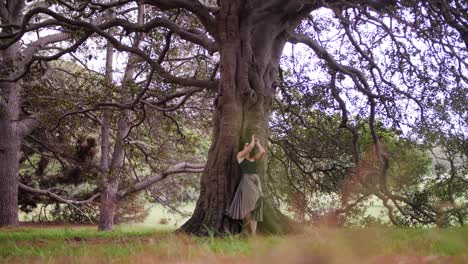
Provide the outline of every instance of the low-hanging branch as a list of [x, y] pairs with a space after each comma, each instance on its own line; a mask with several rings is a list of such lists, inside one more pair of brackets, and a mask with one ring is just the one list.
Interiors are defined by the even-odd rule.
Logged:
[[89, 198], [84, 200], [80, 200], [74, 199], [67, 197], [63, 197], [54, 193], [53, 191], [57, 189], [55, 187], [47, 189], [39, 189], [28, 186], [20, 182], [18, 184], [19, 188], [27, 192], [38, 195], [43, 195], [48, 196], [60, 202], [61, 202], [73, 205], [81, 205], [93, 203], [95, 199], [99, 197], [101, 195], [98, 193], [94, 194]]
[[135, 183], [129, 188], [123, 190], [118, 193], [118, 197], [121, 198], [126, 196], [132, 193], [137, 192], [146, 188], [155, 183], [160, 181], [173, 174], [186, 173], [202, 173], [205, 166], [205, 164], [195, 164], [186, 162], [182, 162], [175, 165], [170, 168], [143, 181]]
[[[166, 178], [171, 175], [175, 174], [188, 173], [199, 173], [203, 172], [204, 164], [195, 164], [186, 162], [182, 162], [175, 165], [164, 171], [142, 181], [133, 183], [131, 186], [125, 189], [118, 192], [118, 198], [122, 199], [129, 195], [147, 188], [152, 185]], [[83, 200], [79, 200], [67, 197], [65, 197], [55, 194], [53, 191], [57, 189], [55, 187], [47, 189], [39, 189], [31, 187], [19, 182], [18, 184], [19, 188], [23, 190], [32, 194], [39, 195], [43, 195], [48, 196], [60, 202], [66, 203], [72, 205], [83, 205], [92, 203], [100, 196], [100, 192], [93, 194], [90, 198]]]

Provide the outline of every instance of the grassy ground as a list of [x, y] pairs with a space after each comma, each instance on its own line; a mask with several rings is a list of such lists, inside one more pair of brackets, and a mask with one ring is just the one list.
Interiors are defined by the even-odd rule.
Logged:
[[238, 235], [222, 238], [207, 237], [203, 238], [178, 234], [165, 230], [143, 227], [120, 226], [113, 232], [97, 232], [94, 227], [73, 227], [0, 229], [0, 262], [15, 263], [178, 263], [298, 263], [468, 263], [468, 228], [438, 229], [401, 229], [391, 228], [343, 229], [311, 228], [301, 234], [285, 236], [259, 236], [246, 238]]
[[[188, 216], [182, 216], [178, 214], [171, 211], [159, 204], [151, 204], [151, 208], [148, 216], [143, 223], [139, 224], [140, 226], [160, 228], [164, 229], [169, 228], [174, 229], [181, 225], [189, 219], [193, 212], [195, 207], [195, 202], [191, 202], [184, 205], [179, 206], [176, 208]], [[164, 221], [164, 224], [161, 222]]]

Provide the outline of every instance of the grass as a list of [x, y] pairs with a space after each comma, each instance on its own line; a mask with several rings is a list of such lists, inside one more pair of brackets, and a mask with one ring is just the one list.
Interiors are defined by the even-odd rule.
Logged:
[[152, 263], [217, 263], [221, 262], [240, 263], [385, 263], [468, 263], [468, 228], [427, 229], [369, 228], [368, 229], [352, 228], [343, 229], [311, 228], [301, 234], [284, 236], [259, 236], [246, 238], [238, 235], [221, 238], [209, 237], [194, 237], [153, 228], [143, 227], [122, 226], [111, 232], [97, 232], [94, 227], [64, 228], [50, 228], [42, 229], [34, 228], [0, 229], [0, 262], [17, 263]]
[[55, 228], [40, 228], [30, 227], [10, 229], [8, 228], [0, 229], [0, 241], [12, 241], [16, 242], [23, 241], [50, 240], [83, 239], [90, 238], [111, 238], [132, 237], [136, 237], [150, 235], [154, 235], [162, 233], [167, 233], [171, 231], [171, 229], [165, 229], [161, 230], [148, 227], [141, 227], [139, 226], [135, 227], [125, 226], [118, 226], [111, 232], [98, 232], [96, 227], [72, 227], [74, 226]]
[[[186, 217], [171, 211], [163, 206], [159, 204], [152, 203], [148, 203], [146, 206], [150, 207], [149, 214], [143, 222], [138, 224], [138, 226], [142, 226], [161, 229], [174, 229], [189, 219], [189, 217], [194, 210], [195, 206], [195, 202], [190, 202], [183, 205], [178, 206], [178, 210], [185, 213], [190, 215]], [[19, 212], [19, 220], [25, 222], [34, 220], [34, 216], [38, 216], [40, 209], [39, 205], [37, 209], [36, 207], [31, 213], [27, 214], [23, 212]], [[162, 224], [160, 220], [165, 220], [167, 223]]]

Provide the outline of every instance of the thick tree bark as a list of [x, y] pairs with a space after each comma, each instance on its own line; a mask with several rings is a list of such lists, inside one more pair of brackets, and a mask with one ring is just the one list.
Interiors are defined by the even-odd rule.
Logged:
[[0, 226], [19, 226], [18, 217], [18, 170], [20, 154], [20, 139], [12, 127], [10, 119], [5, 117], [0, 114]]
[[[19, 119], [20, 105], [20, 87], [17, 83], [5, 82], [0, 82], [0, 90], [2, 97], [0, 97], [0, 126], [0, 226], [19, 226], [18, 215], [18, 171], [20, 155], [21, 139], [21, 128]], [[19, 44], [15, 44], [5, 50], [0, 52], [0, 57], [5, 63], [7, 68], [14, 69], [17, 56], [19, 49]]]
[[[207, 163], [201, 179], [201, 191], [195, 210], [191, 218], [181, 227], [181, 231], [199, 235], [206, 235], [212, 232], [221, 235], [228, 233], [237, 233], [241, 231], [240, 221], [230, 219], [224, 214], [233, 197], [240, 179], [239, 167], [236, 158], [239, 149], [240, 141], [247, 141], [254, 132], [267, 149], [268, 129], [268, 124], [275, 83], [278, 74], [277, 70], [281, 54], [290, 30], [294, 29], [301, 18], [308, 13], [308, 10], [289, 12], [290, 8], [280, 1], [265, 8], [266, 3], [260, 3], [256, 6], [247, 5], [242, 1], [222, 1], [217, 18], [218, 32], [220, 44], [221, 74], [221, 79], [215, 101], [214, 126], [212, 144], [209, 151]], [[268, 199], [268, 191], [264, 188], [266, 192], [265, 222], [259, 223], [259, 230], [276, 233], [285, 231], [281, 222], [283, 218]], [[264, 184], [265, 157], [259, 164], [259, 174]]]
[[[19, 226], [18, 213], [18, 173], [20, 158], [22, 139], [32, 131], [38, 124], [37, 120], [30, 118], [20, 119], [21, 93], [21, 84], [17, 82], [0, 82], [0, 226]], [[18, 69], [21, 70], [31, 54], [29, 54], [38, 48], [33, 46], [27, 53], [21, 53], [21, 44], [18, 41], [7, 48], [0, 51], [0, 63], [3, 65], [1, 78], [7, 78], [17, 75]], [[17, 1], [7, 1], [5, 5], [0, 5], [0, 17], [3, 25], [21, 25], [22, 13], [25, 4], [24, 0]], [[10, 27], [5, 27], [2, 32], [7, 34], [11, 32]]]
[[[19, 120], [20, 106], [20, 94], [21, 86], [16, 83], [0, 83], [0, 89], [4, 94], [7, 100], [0, 102], [0, 226], [19, 226], [18, 215], [18, 178], [22, 139], [34, 129], [37, 125], [37, 121], [30, 119]], [[15, 52], [18, 50], [16, 44], [6, 52]], [[2, 58], [8, 58], [4, 53]]]

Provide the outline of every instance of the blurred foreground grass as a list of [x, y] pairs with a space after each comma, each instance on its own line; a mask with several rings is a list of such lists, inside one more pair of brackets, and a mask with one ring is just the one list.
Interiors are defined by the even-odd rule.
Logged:
[[376, 228], [347, 228], [341, 229], [319, 228], [310, 228], [300, 234], [284, 236], [259, 236], [246, 238], [238, 235], [221, 238], [209, 237], [196, 237], [173, 233], [172, 231], [139, 226], [120, 226], [112, 232], [97, 232], [95, 227], [80, 227], [0, 229], [0, 262], [17, 263], [190, 263], [354, 263], [468, 263], [468, 228], [428, 229]]

